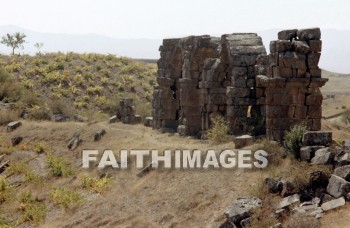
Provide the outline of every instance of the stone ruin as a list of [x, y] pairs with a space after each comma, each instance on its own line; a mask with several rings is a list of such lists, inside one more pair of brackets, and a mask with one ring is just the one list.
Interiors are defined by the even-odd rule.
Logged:
[[222, 115], [228, 123], [230, 134], [237, 135], [249, 133], [254, 134], [266, 134], [269, 138], [279, 141], [283, 139], [285, 130], [289, 130], [295, 124], [305, 121], [310, 130], [321, 130], [321, 106], [323, 98], [319, 88], [329, 80], [321, 78], [321, 71], [318, 66], [322, 44], [320, 28], [286, 30], [278, 33], [278, 40], [270, 42], [270, 55], [266, 53], [261, 37], [254, 33], [238, 33], [223, 35], [219, 38], [206, 35], [202, 36], [194, 36], [178, 39], [165, 39], [159, 49], [161, 57], [158, 61], [158, 67], [157, 86], [154, 91], [153, 98], [153, 127], [167, 131], [178, 131], [180, 135], [199, 136], [211, 127], [211, 115]]
[[136, 109], [134, 105], [134, 102], [132, 98], [123, 98], [125, 99], [121, 99], [119, 103], [119, 108], [116, 117], [121, 120], [124, 124], [134, 124], [142, 122], [142, 118], [140, 115], [136, 115]]

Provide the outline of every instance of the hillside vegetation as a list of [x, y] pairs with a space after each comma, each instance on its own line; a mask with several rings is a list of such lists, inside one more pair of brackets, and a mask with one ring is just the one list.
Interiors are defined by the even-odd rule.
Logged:
[[[144, 115], [150, 115], [151, 106], [150, 101], [152, 94], [153, 86], [155, 83], [156, 65], [139, 61], [132, 60], [124, 57], [117, 57], [113, 55], [64, 53], [50, 53], [46, 54], [38, 54], [34, 56], [25, 55], [21, 56], [0, 56], [0, 66], [3, 77], [8, 78], [7, 84], [11, 84], [11, 93], [8, 91], [6, 96], [0, 97], [0, 101], [11, 102], [16, 102], [20, 109], [25, 109], [33, 119], [45, 119], [49, 116], [42, 113], [58, 113], [70, 116], [74, 114], [80, 114], [83, 116], [98, 116], [98, 113], [112, 114], [116, 111], [120, 98], [129, 97], [134, 98], [139, 114]], [[9, 90], [7, 86], [1, 86], [0, 90]]]

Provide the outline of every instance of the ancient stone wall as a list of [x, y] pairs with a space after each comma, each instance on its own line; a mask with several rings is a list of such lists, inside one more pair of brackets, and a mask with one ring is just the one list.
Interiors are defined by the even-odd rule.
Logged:
[[329, 80], [321, 78], [321, 70], [318, 66], [322, 43], [320, 39], [321, 35], [319, 27], [314, 29], [296, 30], [287, 30], [279, 32], [277, 41], [271, 41], [270, 46], [269, 66], [268, 67], [267, 76], [258, 76], [258, 85], [266, 88], [266, 133], [268, 137], [278, 141], [282, 140], [286, 131], [296, 124], [305, 121], [309, 130], [317, 131], [321, 129], [322, 102], [323, 97], [319, 89]]
[[239, 33], [224, 35], [220, 38], [207, 36], [194, 36], [178, 39], [165, 39], [159, 50], [161, 57], [158, 62], [158, 85], [155, 89], [153, 99], [153, 128], [171, 131], [177, 131], [182, 135], [200, 136], [202, 132], [210, 128], [210, 120], [212, 115], [220, 115], [224, 117], [229, 125], [230, 133], [237, 135], [246, 133], [265, 134], [274, 139], [279, 140], [283, 137], [284, 131], [300, 121], [307, 119], [307, 124], [311, 130], [319, 130], [320, 126], [322, 95], [319, 89], [327, 80], [321, 78], [321, 71], [318, 67], [321, 48], [320, 29], [308, 29], [304, 30], [290, 30], [282, 31], [278, 34], [279, 40], [271, 42], [270, 47], [271, 54], [267, 56], [261, 38], [255, 33]]

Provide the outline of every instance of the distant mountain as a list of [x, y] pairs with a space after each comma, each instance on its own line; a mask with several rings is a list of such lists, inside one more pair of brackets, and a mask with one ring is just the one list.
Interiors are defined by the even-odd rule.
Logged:
[[[95, 34], [76, 35], [68, 34], [58, 34], [42, 33], [36, 32], [19, 27], [10, 25], [11, 26], [0, 26], [0, 35], [1, 37], [7, 33], [22, 32], [27, 35], [26, 41], [28, 42], [24, 46], [23, 53], [35, 54], [37, 51], [34, 46], [35, 43], [43, 43], [44, 45], [42, 49], [43, 52], [55, 52], [59, 51], [64, 52], [91, 53], [90, 52], [105, 54], [115, 54], [119, 56], [123, 56], [141, 59], [155, 59], [159, 58], [159, 54], [158, 49], [161, 44], [162, 40], [150, 39], [121, 39]], [[0, 52], [8, 54], [10, 53], [10, 48], [0, 44]]]
[[[23, 51], [25, 53], [33, 54], [37, 51], [34, 47], [34, 43], [41, 42], [45, 44], [41, 51], [48, 52], [56, 52], [58, 51], [67, 52], [71, 51], [79, 53], [84, 53], [93, 52], [105, 54], [109, 53], [139, 59], [159, 59], [159, 54], [158, 49], [162, 42], [162, 39], [120, 39], [101, 35], [91, 34], [80, 35], [64, 34], [57, 34], [41, 33], [28, 30], [15, 26], [10, 25], [8, 26], [0, 26], [0, 37], [6, 33], [23, 32], [27, 35], [27, 42]], [[350, 66], [349, 62], [350, 56], [350, 31], [344, 30], [322, 29], [322, 34], [323, 48], [320, 63], [320, 67], [327, 70], [346, 74], [350, 73]], [[280, 29], [274, 29], [270, 30], [260, 31], [257, 32], [263, 39], [266, 48], [268, 51], [270, 40], [277, 40], [277, 34]], [[10, 53], [10, 49], [0, 44], [0, 53]], [[229, 33], [234, 31], [226, 31]]]

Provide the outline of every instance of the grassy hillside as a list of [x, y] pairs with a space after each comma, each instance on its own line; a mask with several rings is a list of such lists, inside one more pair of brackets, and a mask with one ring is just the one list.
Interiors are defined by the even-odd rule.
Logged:
[[53, 112], [58, 109], [65, 114], [77, 113], [87, 115], [92, 112], [106, 113], [111, 114], [116, 110], [119, 98], [128, 97], [133, 97], [136, 101], [137, 106], [141, 115], [150, 115], [150, 101], [154, 84], [155, 84], [156, 65], [139, 61], [135, 61], [127, 58], [114, 56], [114, 55], [64, 53], [51, 53], [33, 56], [0, 56], [0, 66], [6, 70], [16, 82], [17, 90], [21, 91], [20, 98], [12, 95], [4, 98], [4, 100], [13, 101], [19, 100], [31, 113], [43, 109]]

